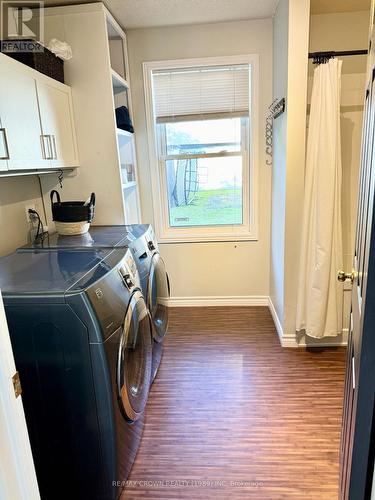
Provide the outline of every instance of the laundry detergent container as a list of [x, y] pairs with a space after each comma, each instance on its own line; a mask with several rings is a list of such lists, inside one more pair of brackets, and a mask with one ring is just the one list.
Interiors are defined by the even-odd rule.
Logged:
[[52, 190], [50, 195], [53, 220], [55, 223], [56, 231], [61, 235], [79, 235], [87, 232], [94, 217], [95, 207], [95, 193], [92, 193], [90, 197], [87, 201], [68, 201], [62, 202], [59, 194], [56, 190]]

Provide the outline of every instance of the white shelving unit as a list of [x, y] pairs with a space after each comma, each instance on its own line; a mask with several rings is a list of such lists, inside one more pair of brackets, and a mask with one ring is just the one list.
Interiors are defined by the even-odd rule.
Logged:
[[[129, 74], [126, 35], [110, 13], [106, 10], [106, 23], [111, 69], [112, 84], [115, 107], [126, 106], [129, 112], [131, 118], [132, 114], [131, 90], [129, 82]], [[127, 223], [136, 223], [140, 221], [140, 216], [136, 154], [134, 134], [128, 131], [117, 128], [116, 133], [121, 176], [125, 215]]]
[[[102, 3], [93, 3], [46, 8], [44, 20], [46, 42], [54, 37], [67, 42], [72, 46], [73, 58], [65, 63], [65, 81], [72, 89], [72, 97], [76, 120], [76, 128], [81, 167], [76, 174], [65, 179], [62, 194], [62, 199], [86, 199], [91, 192], [96, 192], [97, 203], [94, 224], [132, 224], [141, 222], [135, 138], [134, 134], [118, 128], [116, 122], [115, 109], [121, 106], [127, 106], [131, 119], [133, 115], [127, 51], [126, 34]], [[46, 195], [54, 187], [48, 179], [42, 182]]]

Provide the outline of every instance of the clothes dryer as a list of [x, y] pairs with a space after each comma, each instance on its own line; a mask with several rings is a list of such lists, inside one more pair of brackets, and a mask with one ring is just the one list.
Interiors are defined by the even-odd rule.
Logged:
[[153, 360], [152, 367], [153, 379], [155, 378], [161, 361], [163, 350], [163, 342], [168, 330], [169, 318], [169, 313], [168, 300], [170, 296], [170, 284], [168, 275], [164, 261], [160, 255], [158, 245], [151, 225], [140, 225], [136, 226], [129, 226], [129, 231], [127, 239], [128, 243], [138, 267], [142, 289], [145, 295], [152, 320], [153, 334]]

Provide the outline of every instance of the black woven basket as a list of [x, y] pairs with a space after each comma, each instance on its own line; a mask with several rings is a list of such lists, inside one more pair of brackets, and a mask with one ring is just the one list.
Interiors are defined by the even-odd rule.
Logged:
[[[95, 193], [91, 194], [89, 205], [85, 205], [85, 201], [71, 201], [61, 202], [59, 193], [55, 190], [50, 193], [53, 221], [67, 223], [86, 222], [91, 223], [94, 217], [95, 207]], [[56, 201], [53, 200], [56, 196]]]
[[[64, 83], [64, 61], [57, 56], [45, 47], [43, 47], [35, 41], [32, 45], [39, 45], [43, 49], [39, 52], [35, 51], [25, 52], [16, 51], [17, 44], [17, 40], [11, 40], [15, 47], [14, 51], [8, 51], [3, 53], [10, 57], [62, 83]], [[28, 40], [20, 40], [20, 42], [26, 43]]]

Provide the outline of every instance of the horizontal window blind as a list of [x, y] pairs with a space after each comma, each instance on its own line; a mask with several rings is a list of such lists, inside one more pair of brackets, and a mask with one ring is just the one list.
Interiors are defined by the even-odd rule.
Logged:
[[153, 71], [153, 97], [155, 118], [158, 123], [164, 122], [214, 118], [226, 116], [247, 116], [249, 112], [249, 95], [250, 67], [248, 64], [235, 65], [212, 67], [199, 67], [180, 69]]

